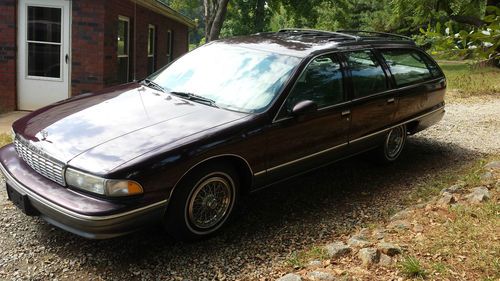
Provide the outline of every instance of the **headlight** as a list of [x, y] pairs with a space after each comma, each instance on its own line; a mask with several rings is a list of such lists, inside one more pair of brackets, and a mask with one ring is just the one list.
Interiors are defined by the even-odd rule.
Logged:
[[66, 183], [71, 186], [76, 188], [103, 195], [115, 197], [122, 196], [127, 196], [139, 194], [142, 194], [143, 192], [142, 186], [138, 183], [134, 181], [126, 180], [116, 180], [106, 179], [78, 171], [71, 168], [67, 168], [65, 173]]

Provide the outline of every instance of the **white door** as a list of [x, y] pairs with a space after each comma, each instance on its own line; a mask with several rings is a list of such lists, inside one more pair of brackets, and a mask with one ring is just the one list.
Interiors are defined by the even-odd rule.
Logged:
[[17, 77], [18, 99], [18, 108], [22, 110], [34, 110], [44, 106], [69, 97], [70, 43], [70, 0], [19, 0], [18, 35], [18, 73]]

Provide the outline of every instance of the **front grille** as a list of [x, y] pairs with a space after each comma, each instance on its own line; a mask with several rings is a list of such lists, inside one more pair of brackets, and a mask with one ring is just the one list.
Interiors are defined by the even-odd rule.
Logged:
[[28, 145], [22, 140], [16, 137], [14, 141], [15, 148], [20, 158], [22, 158], [30, 167], [43, 176], [61, 185], [65, 186], [64, 173], [64, 164], [49, 158], [49, 157], [43, 155], [32, 148]]

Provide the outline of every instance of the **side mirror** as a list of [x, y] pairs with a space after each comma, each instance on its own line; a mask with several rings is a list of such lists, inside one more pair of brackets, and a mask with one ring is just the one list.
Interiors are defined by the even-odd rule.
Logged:
[[298, 116], [317, 111], [318, 107], [316, 103], [314, 101], [308, 100], [298, 102], [293, 108], [292, 111], [292, 115], [294, 116]]

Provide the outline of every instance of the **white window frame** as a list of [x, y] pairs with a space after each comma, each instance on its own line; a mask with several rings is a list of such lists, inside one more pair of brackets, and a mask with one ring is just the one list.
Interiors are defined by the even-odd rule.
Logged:
[[125, 51], [126, 49], [126, 54], [122, 55], [118, 54], [118, 46], [117, 49], [117, 57], [120, 58], [127, 58], [127, 79], [126, 77], [127, 82], [129, 81], [130, 77], [130, 52], [130, 18], [125, 16], [119, 15], [118, 18], [118, 22], [123, 21], [127, 22], [127, 28], [126, 32], [127, 37], [126, 46]]
[[[64, 69], [63, 64], [65, 63], [64, 56], [63, 44], [64, 28], [64, 6], [46, 5], [39, 5], [30, 3], [25, 5], [26, 20], [24, 33], [25, 31], [25, 79], [39, 80], [58, 81], [63, 81], [64, 73], [63, 74]], [[61, 13], [61, 17], [60, 21], [61, 25], [61, 35], [59, 42], [37, 41], [28, 39], [28, 31], [29, 27], [28, 18], [28, 11], [29, 7], [48, 8], [53, 8], [60, 9]], [[55, 45], [59, 46], [60, 54], [60, 70], [59, 77], [47, 77], [43, 76], [29, 75], [29, 58], [28, 60], [29, 45], [30, 43], [34, 44], [38, 44]]]
[[[153, 69], [148, 69], [152, 74], [155, 70], [155, 61], [156, 51], [155, 47], [156, 35], [156, 29], [155, 25], [149, 24], [148, 27], [148, 55], [147, 53], [148, 61], [151, 57], [152, 61], [152, 65]], [[153, 33], [152, 42], [149, 42], [149, 40], [151, 40], [150, 34], [151, 30]], [[150, 55], [149, 50], [149, 44], [151, 44], [152, 52]]]

